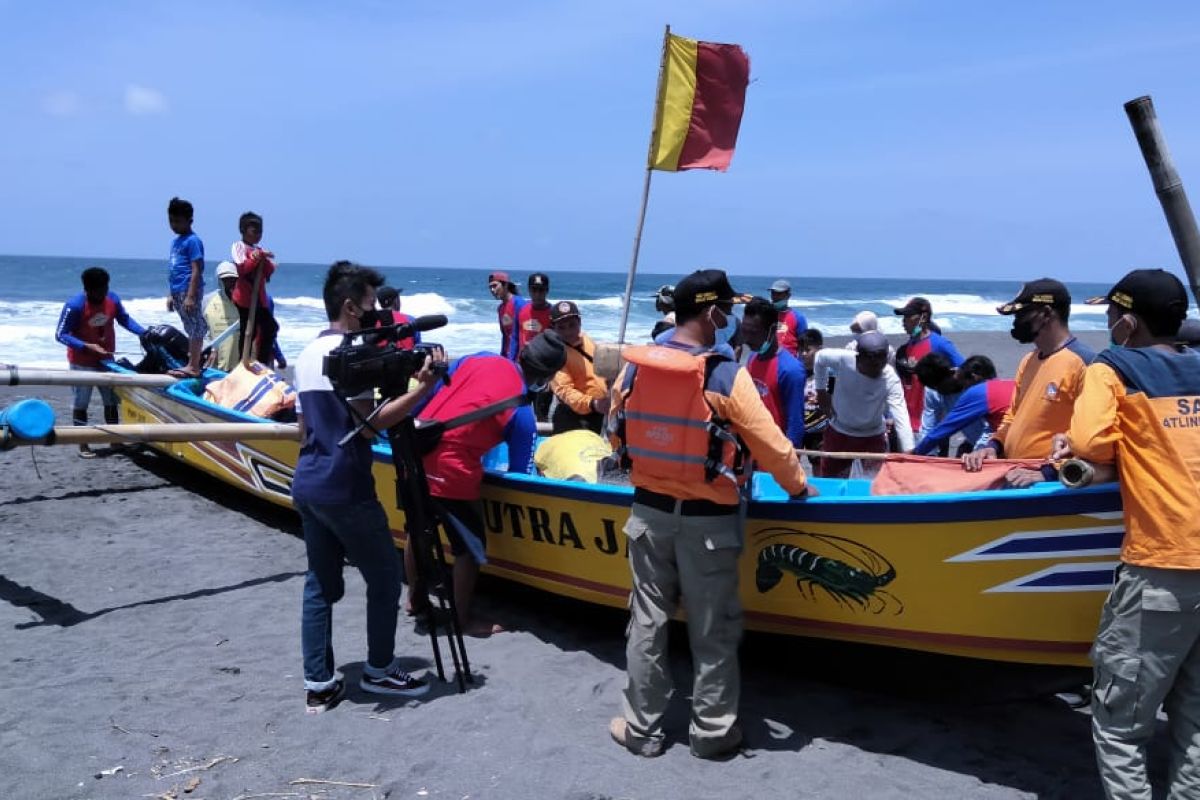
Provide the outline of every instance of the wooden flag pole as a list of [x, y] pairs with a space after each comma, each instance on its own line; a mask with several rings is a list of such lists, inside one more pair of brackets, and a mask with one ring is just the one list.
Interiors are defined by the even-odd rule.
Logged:
[[247, 325], [241, 356], [241, 363], [248, 368], [252, 360], [251, 355], [253, 348], [256, 314], [259, 303], [259, 295], [262, 283], [263, 264], [260, 258], [256, 267], [253, 284], [252, 303], [249, 309]]
[[625, 336], [632, 299], [633, 286], [637, 268], [641, 241], [647, 209], [653, 169], [652, 164], [655, 147], [658, 137], [660, 121], [659, 116], [665, 84], [664, 80], [670, 33], [670, 26], [666, 24], [664, 34], [658, 81], [656, 89], [653, 124], [648, 150], [646, 171], [640, 209], [633, 246], [632, 258], [625, 289], [622, 315], [618, 335], [618, 345], [626, 344]]

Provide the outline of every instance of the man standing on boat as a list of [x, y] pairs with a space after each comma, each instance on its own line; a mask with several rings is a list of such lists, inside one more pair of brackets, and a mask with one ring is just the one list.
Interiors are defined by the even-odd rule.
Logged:
[[497, 313], [501, 336], [500, 354], [512, 361], [516, 361], [520, 347], [520, 338], [517, 323], [521, 310], [529, 302], [517, 293], [517, 285], [511, 281], [508, 272], [496, 271], [488, 275], [488, 288], [493, 297], [498, 300]]
[[737, 722], [740, 681], [737, 650], [742, 630], [737, 567], [742, 545], [739, 503], [752, 456], [793, 496], [812, 494], [793, 447], [772, 420], [748, 373], [730, 357], [727, 343], [738, 327], [733, 311], [735, 294], [723, 270], [696, 271], [678, 284], [674, 293], [677, 328], [661, 345], [627, 347], [623, 354], [628, 362], [613, 387], [609, 427], [623, 459], [631, 465], [634, 500], [625, 528], [632, 579], [623, 714], [610, 722], [610, 736], [633, 754], [649, 757], [660, 755], [664, 748], [663, 722], [672, 688], [667, 653], [668, 625], [681, 599], [685, 608], [695, 670], [689, 735], [692, 754], [705, 759], [734, 755], [743, 739]]
[[804, 315], [789, 307], [788, 303], [791, 297], [791, 288], [788, 280], [778, 279], [770, 286], [770, 295], [772, 303], [779, 314], [777, 338], [780, 347], [795, 356], [799, 355], [799, 339], [808, 326]]
[[[1074, 406], [1082, 385], [1085, 369], [1096, 356], [1091, 349], [1077, 341], [1068, 328], [1071, 298], [1066, 286], [1056, 280], [1044, 278], [1026, 283], [1014, 300], [997, 308], [998, 313], [1013, 316], [1012, 337], [1023, 344], [1034, 343], [1036, 349], [1025, 356], [1019, 364], [1015, 378], [1016, 386], [1010, 406], [988, 444], [963, 457], [963, 468], [969, 472], [980, 471], [983, 460], [1001, 457], [1012, 459], [1044, 459], [1049, 457], [1053, 434], [1068, 430]], [[1043, 480], [1057, 480], [1057, 473], [1051, 465], [1039, 470], [1015, 468], [1005, 476], [1011, 487], [1024, 487]]]
[[[67, 347], [67, 356], [71, 370], [103, 371], [102, 362], [113, 358], [115, 349], [115, 322], [139, 337], [146, 332], [126, 311], [119, 297], [109, 290], [110, 275], [101, 267], [90, 267], [81, 273], [83, 291], [64, 303], [56, 331], [56, 340]], [[88, 408], [92, 393], [92, 386], [74, 386], [73, 424], [79, 426], [88, 425]], [[117, 395], [110, 386], [100, 386], [106, 425], [119, 423]], [[87, 444], [80, 444], [79, 451], [80, 458], [92, 458], [95, 454]]]
[[1091, 656], [1094, 666], [1092, 725], [1100, 776], [1108, 798], [1151, 798], [1146, 755], [1161, 704], [1167, 714], [1170, 754], [1168, 797], [1200, 797], [1200, 554], [1200, 354], [1174, 344], [1188, 305], [1184, 285], [1168, 271], [1143, 269], [1128, 273], [1105, 296], [1088, 300], [1090, 304], [1108, 303], [1107, 322], [1115, 349], [1104, 350], [1086, 370], [1067, 435], [1055, 435], [1054, 458], [1074, 456], [1100, 464], [1116, 464], [1119, 475], [1125, 532], [1115, 584], [1104, 608]]
[[[339, 398], [323, 369], [323, 359], [343, 341], [343, 334], [376, 325], [376, 290], [385, 280], [379, 272], [344, 261], [335, 263], [328, 271], [322, 294], [330, 326], [303, 350], [295, 365], [296, 408], [302, 443], [292, 483], [292, 503], [301, 517], [308, 565], [303, 594], [301, 638], [307, 713], [321, 713], [336, 704], [344, 693], [344, 682], [336, 675], [332, 639], [332, 609], [344, 593], [343, 564], [347, 557], [361, 573], [367, 587], [367, 659], [360, 682], [363, 692], [414, 698], [428, 691], [430, 685], [401, 669], [393, 651], [401, 586], [401, 568], [385, 510], [377, 498], [372, 474], [374, 429], [366, 427], [343, 446], [339, 442], [357, 426], [346, 406], [347, 401], [364, 417], [373, 411], [373, 390], [352, 398]], [[375, 430], [386, 430], [407, 416], [435, 385], [437, 378], [427, 360], [412, 391], [386, 402], [373, 421]]]

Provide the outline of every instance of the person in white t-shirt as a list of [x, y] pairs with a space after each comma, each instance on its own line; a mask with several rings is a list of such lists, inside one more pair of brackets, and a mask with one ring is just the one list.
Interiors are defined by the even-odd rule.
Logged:
[[[914, 444], [902, 387], [894, 368], [888, 364], [888, 343], [886, 337], [876, 331], [868, 331], [857, 338], [855, 351], [825, 348], [817, 353], [814, 360], [815, 383], [819, 404], [830, 416], [830, 422], [825, 432], [823, 446], [824, 452], [887, 452], [885, 416], [892, 416], [903, 452], [911, 451]], [[816, 470], [819, 477], [848, 477], [854, 460], [823, 456]], [[832, 394], [829, 389], [830, 376], [836, 374], [837, 379]]]

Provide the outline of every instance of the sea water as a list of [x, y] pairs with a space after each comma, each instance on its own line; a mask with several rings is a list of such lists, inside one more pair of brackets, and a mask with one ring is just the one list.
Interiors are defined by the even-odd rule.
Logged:
[[[80, 272], [90, 266], [102, 266], [111, 274], [111, 290], [120, 296], [129, 314], [143, 326], [164, 323], [180, 327], [178, 315], [166, 310], [167, 272], [165, 261], [101, 258], [0, 256], [0, 362], [35, 367], [65, 367], [64, 347], [55, 341], [55, 331], [65, 300], [81, 291]], [[900, 319], [891, 312], [915, 294], [931, 300], [935, 321], [946, 331], [1008, 331], [1012, 320], [997, 314], [995, 307], [1013, 298], [1021, 286], [1019, 281], [830, 278], [792, 274], [764, 276], [730, 275], [736, 291], [766, 296], [771, 283], [782, 276], [792, 283], [792, 306], [807, 317], [809, 324], [832, 336], [849, 334], [848, 325], [856, 313], [866, 309], [878, 313], [883, 333], [901, 334]], [[442, 344], [454, 355], [500, 348], [496, 303], [487, 290], [488, 269], [450, 269], [435, 267], [392, 267], [375, 265], [401, 293], [402, 310], [414, 316], [445, 313], [449, 325], [424, 335], [424, 340]], [[550, 275], [550, 300], [574, 300], [580, 306], [585, 330], [597, 341], [617, 341], [626, 277], [624, 273], [545, 268], [507, 270], [524, 295], [527, 276], [537, 270]], [[327, 264], [281, 263], [267, 287], [275, 301], [282, 350], [290, 360], [327, 325], [321, 291]], [[678, 282], [680, 274], [637, 274], [625, 340], [645, 343], [657, 317], [652, 296], [659, 285]], [[1075, 300], [1070, 324], [1076, 330], [1103, 330], [1104, 306], [1084, 306], [1083, 299], [1106, 292], [1109, 284], [1067, 283]], [[117, 354], [136, 361], [142, 355], [136, 337], [117, 327]], [[217, 289], [214, 259], [206, 263], [205, 295]]]

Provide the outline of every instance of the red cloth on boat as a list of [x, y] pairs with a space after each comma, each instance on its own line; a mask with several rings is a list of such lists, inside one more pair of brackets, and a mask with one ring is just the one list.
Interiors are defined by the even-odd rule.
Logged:
[[959, 460], [927, 456], [905, 455], [893, 455], [885, 462], [871, 485], [871, 495], [906, 495], [963, 492], [997, 489], [1005, 486], [1004, 476], [1014, 468], [1040, 469], [1046, 462], [1032, 460], [998, 459], [985, 460], [981, 472], [966, 472]]

